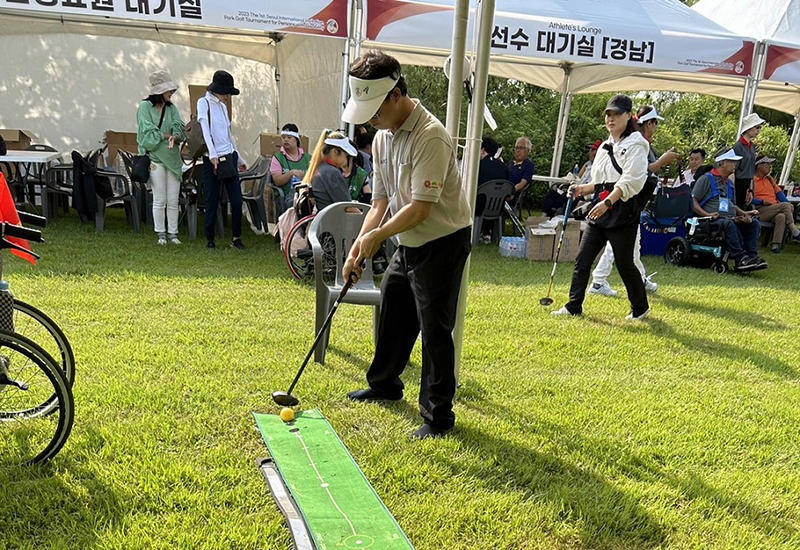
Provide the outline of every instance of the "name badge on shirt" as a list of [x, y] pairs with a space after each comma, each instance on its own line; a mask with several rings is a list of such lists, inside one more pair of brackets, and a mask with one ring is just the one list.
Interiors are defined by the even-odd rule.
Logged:
[[725, 197], [720, 197], [720, 201], [719, 210], [720, 212], [729, 213], [730, 211], [730, 206], [729, 199]]

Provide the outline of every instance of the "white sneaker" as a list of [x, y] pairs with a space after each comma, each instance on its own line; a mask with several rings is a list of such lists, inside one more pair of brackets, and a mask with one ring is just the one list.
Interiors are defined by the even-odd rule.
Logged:
[[159, 236], [158, 239], [157, 243], [160, 245], [166, 245], [167, 243], [167, 241], [166, 237], [163, 236]]
[[553, 315], [572, 315], [577, 316], [581, 314], [578, 314], [570, 312], [565, 306], [557, 310], [550, 313]]
[[634, 317], [632, 312], [627, 315], [625, 319], [628, 320], [635, 320], [639, 321], [643, 320], [647, 317], [648, 317], [650, 313], [650, 309], [648, 308], [647, 310], [638, 316]]
[[169, 243], [174, 245], [178, 245], [182, 244], [178, 237], [170, 237], [169, 239]]
[[554, 217], [547, 221], [539, 223], [539, 227], [542, 228], [556, 228], [560, 222], [559, 218]]
[[595, 294], [604, 296], [609, 297], [617, 297], [619, 292], [611, 288], [607, 281], [601, 284], [593, 283], [590, 287], [588, 291], [589, 294]]
[[646, 292], [654, 293], [656, 292], [658, 288], [658, 284], [652, 281], [649, 278], [645, 278], [644, 283]]

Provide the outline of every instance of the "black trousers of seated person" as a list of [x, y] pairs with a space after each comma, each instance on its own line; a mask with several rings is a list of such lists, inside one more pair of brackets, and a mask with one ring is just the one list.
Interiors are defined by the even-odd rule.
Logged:
[[625, 285], [633, 315], [638, 316], [644, 313], [649, 307], [648, 301], [643, 280], [634, 262], [634, 247], [639, 226], [635, 224], [614, 228], [602, 228], [590, 223], [582, 237], [573, 273], [569, 297], [569, 301], [566, 305], [567, 310], [574, 314], [582, 313], [582, 306], [594, 261], [609, 241], [613, 249], [615, 265]]
[[454, 427], [455, 417], [452, 408], [456, 386], [454, 345], [452, 336], [463, 269], [471, 249], [471, 227], [467, 227], [416, 248], [400, 246], [393, 256], [381, 282], [382, 298], [375, 356], [367, 373], [367, 381], [371, 388], [389, 397], [398, 398], [402, 396], [404, 385], [400, 377], [406, 366], [418, 336], [422, 332], [422, 369], [419, 408], [425, 423], [444, 430]]

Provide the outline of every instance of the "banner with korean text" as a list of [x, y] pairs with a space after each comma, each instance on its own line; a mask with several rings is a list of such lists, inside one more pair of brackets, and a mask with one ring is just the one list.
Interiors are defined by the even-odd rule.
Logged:
[[306, 0], [291, 2], [276, 0], [238, 0], [234, 2], [223, 0], [0, 0], [0, 8], [24, 11], [43, 12], [54, 15], [72, 15], [133, 20], [140, 22], [157, 23], [170, 23], [179, 25], [219, 27], [252, 31], [267, 31], [297, 33], [343, 38], [347, 37], [348, 0]]
[[[574, 62], [640, 67], [644, 70], [671, 70], [685, 72], [707, 72], [744, 77], [750, 75], [754, 46], [753, 42], [736, 36], [684, 6], [670, 0], [609, 0], [604, 2], [567, 0], [497, 0], [491, 47], [493, 54]], [[435, 0], [422, 3], [405, 0], [367, 0], [367, 38], [373, 42], [445, 50], [450, 49], [452, 34], [454, 0]], [[468, 28], [473, 29], [475, 13], [472, 9]], [[471, 49], [471, 35], [467, 47]]]

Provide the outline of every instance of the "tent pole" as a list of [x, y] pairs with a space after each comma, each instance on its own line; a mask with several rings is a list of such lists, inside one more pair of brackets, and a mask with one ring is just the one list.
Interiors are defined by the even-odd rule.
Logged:
[[361, 45], [364, 39], [363, 35], [364, 15], [364, 0], [356, 0], [356, 17], [354, 33], [355, 42], [354, 45], [354, 55], [356, 59], [361, 56]]
[[753, 70], [747, 78], [743, 91], [741, 108], [736, 138], [741, 134], [741, 130], [744, 117], [751, 113], [754, 107], [759, 82], [763, 76], [765, 68], [766, 48], [765, 42], [761, 41], [756, 43], [753, 58]]
[[[494, 24], [495, 0], [479, 0], [477, 13], [478, 33], [475, 44], [477, 53], [475, 72], [475, 79], [472, 102], [469, 114], [466, 143], [462, 166], [462, 179], [465, 184], [471, 211], [474, 211], [476, 198], [478, 169], [480, 158], [480, 146], [483, 130], [491, 47], [491, 36]], [[455, 374], [458, 381], [460, 369], [470, 265], [470, 258], [468, 257], [463, 272], [459, 297], [454, 335], [455, 361]]]
[[786, 157], [780, 177], [779, 184], [784, 185], [788, 182], [792, 171], [798, 148], [800, 144], [800, 112], [795, 117], [795, 121]]
[[[354, 42], [354, 35], [356, 31], [356, 0], [348, 0], [348, 35], [343, 53], [343, 59], [340, 102], [339, 109], [339, 117], [340, 121], [349, 96], [349, 88], [348, 75], [350, 64], [351, 52]], [[354, 134], [354, 126], [349, 124], [348, 136], [353, 140]]]
[[460, 0], [455, 7], [449, 75], [447, 112], [446, 117], [446, 129], [452, 140], [454, 146], [458, 152], [458, 141], [460, 129], [460, 117], [461, 113], [463, 80], [470, 78], [463, 73], [466, 45], [467, 28], [469, 13], [469, 0]]
[[562, 68], [564, 72], [564, 81], [562, 87], [562, 93], [557, 124], [556, 133], [550, 172], [550, 177], [558, 177], [559, 173], [569, 115], [571, 109], [572, 95], [570, 88], [571, 72], [572, 68], [570, 64], [563, 64]]

